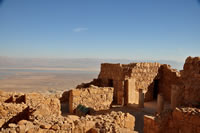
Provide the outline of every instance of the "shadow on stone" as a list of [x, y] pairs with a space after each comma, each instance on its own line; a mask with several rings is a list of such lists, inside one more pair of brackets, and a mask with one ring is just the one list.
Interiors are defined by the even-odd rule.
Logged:
[[19, 95], [15, 95], [13, 96], [12, 96], [6, 100], [5, 99], [5, 103], [17, 103], [18, 104], [25, 103], [25, 95], [17, 96]]
[[21, 120], [29, 120], [29, 116], [36, 110], [33, 110], [28, 107], [26, 108], [21, 112], [7, 121], [7, 122], [3, 124], [1, 128], [5, 128], [4, 129], [9, 127], [7, 126], [11, 123], [15, 123], [16, 124]]

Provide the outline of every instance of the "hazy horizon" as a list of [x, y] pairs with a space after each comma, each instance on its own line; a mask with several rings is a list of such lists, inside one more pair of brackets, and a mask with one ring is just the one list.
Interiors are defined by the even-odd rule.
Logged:
[[32, 68], [34, 70], [47, 70], [68, 71], [94, 71], [98, 72], [100, 69], [101, 62], [102, 63], [116, 63], [127, 64], [135, 62], [157, 62], [163, 64], [167, 64], [171, 65], [172, 68], [180, 70], [182, 69], [184, 62], [180, 62], [172, 60], [148, 60], [120, 59], [110, 59], [90, 58], [45, 58], [41, 58], [17, 57], [8, 57], [0, 56], [0, 69], [7, 69], [11, 68], [16, 69], [28, 69]]

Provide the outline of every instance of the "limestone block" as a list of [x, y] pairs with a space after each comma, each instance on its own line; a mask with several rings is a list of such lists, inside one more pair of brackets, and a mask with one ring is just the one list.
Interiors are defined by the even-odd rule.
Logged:
[[59, 125], [57, 124], [54, 125], [50, 128], [54, 130], [55, 130], [55, 131], [60, 129]]
[[133, 130], [135, 125], [135, 117], [131, 115], [128, 113], [126, 113], [124, 119], [124, 127], [129, 129]]
[[76, 89], [75, 88], [72, 92], [72, 95], [75, 96], [80, 96], [82, 92], [80, 90]]
[[44, 123], [39, 126], [43, 129], [47, 129], [51, 128], [51, 124], [45, 123]]

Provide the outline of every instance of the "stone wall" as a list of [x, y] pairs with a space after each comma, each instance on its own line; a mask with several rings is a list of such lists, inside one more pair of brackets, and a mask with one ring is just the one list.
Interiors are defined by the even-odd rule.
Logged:
[[184, 67], [184, 69], [179, 72], [177, 70], [171, 69], [169, 65], [162, 65], [160, 70], [160, 74], [161, 76], [159, 82], [159, 92], [163, 94], [165, 100], [170, 102], [171, 100], [171, 92], [175, 90], [177, 94], [176, 95], [177, 106], [181, 105], [198, 104], [200, 101], [199, 94], [200, 96], [200, 57], [188, 57], [185, 62]]
[[[114, 64], [106, 63], [102, 63], [101, 66], [101, 70], [99, 75], [98, 78], [103, 80], [106, 79], [111, 79], [119, 81], [117, 80], [123, 80], [124, 78], [123, 74], [122, 65], [120, 64]], [[105, 82], [107, 82], [106, 80]]]
[[36, 93], [30, 93], [25, 95], [26, 99], [25, 103], [30, 107], [34, 109], [35, 109], [37, 110], [33, 113], [35, 114], [44, 115], [42, 116], [46, 115], [48, 116], [51, 115], [55, 115], [57, 116], [61, 114], [61, 109], [60, 102], [59, 98], [58, 98], [53, 95], [44, 95]]
[[101, 81], [101, 86], [106, 87], [114, 87], [114, 95], [113, 100], [115, 103], [122, 104], [122, 101], [121, 97], [123, 97], [124, 87], [124, 82], [123, 84], [124, 76], [122, 66], [121, 64], [114, 64], [106, 63], [102, 63], [101, 66], [101, 70], [99, 74], [98, 79], [102, 80]]
[[177, 103], [177, 105], [193, 104], [198, 103], [200, 102], [200, 97], [199, 99], [200, 91], [200, 57], [188, 57], [185, 62], [184, 67], [184, 69], [180, 71], [180, 72], [175, 69], [173, 69], [168, 65], [165, 64], [160, 66], [159, 73], [159, 93], [162, 93], [165, 100], [166, 101], [171, 102], [171, 94], [172, 90], [175, 90], [177, 93], [176, 97]]
[[200, 122], [199, 124], [200, 118], [200, 109], [196, 108], [184, 107], [180, 108], [176, 108], [173, 112], [164, 113], [166, 114], [160, 116], [154, 117], [148, 116], [144, 116], [144, 133], [183, 133], [200, 133]]
[[148, 101], [156, 100], [157, 94], [161, 92], [166, 102], [171, 102], [171, 92], [175, 90], [177, 94], [177, 105], [186, 104], [196, 103], [200, 102], [200, 97], [199, 99], [200, 91], [200, 57], [188, 57], [185, 62], [184, 69], [180, 72], [175, 69], [171, 69], [170, 65], [165, 65], [167, 64], [162, 65], [158, 63], [141, 63], [119, 64], [113, 64], [105, 63], [101, 64], [101, 70], [98, 79], [93, 80], [91, 83], [85, 84], [86, 88], [92, 84], [103, 87], [114, 87], [114, 91], [113, 104], [123, 104], [124, 101], [126, 104], [139, 104], [139, 89], [142, 89], [144, 94], [145, 94], [144, 99], [145, 102]]
[[183, 85], [184, 101], [187, 103], [199, 103], [200, 101], [200, 70], [200, 57], [188, 57], [185, 62], [183, 71], [181, 71], [182, 81]]
[[[154, 80], [158, 79], [158, 72], [161, 65], [158, 63], [136, 63], [136, 67], [135, 65], [132, 69], [131, 77], [129, 78], [134, 78], [135, 80], [135, 87], [136, 87], [135, 89], [138, 93], [139, 89], [143, 89], [143, 93], [145, 93], [145, 101], [149, 101], [153, 100], [154, 82]], [[138, 101], [135, 101], [136, 104], [138, 104]]]
[[70, 90], [69, 103], [69, 109], [70, 113], [73, 113], [75, 109], [76, 109], [79, 104], [81, 104], [87, 107], [89, 107], [97, 111], [98, 110], [105, 110], [109, 109], [111, 104], [113, 100], [113, 88], [111, 87], [95, 87], [94, 85], [94, 87], [78, 89], [74, 89]]
[[146, 133], [161, 133], [161, 129], [159, 124], [155, 121], [155, 117], [153, 116], [146, 116], [148, 115], [144, 116], [144, 125], [143, 132]]
[[[145, 101], [148, 101], [153, 100], [153, 96], [154, 80], [157, 79], [158, 75], [158, 71], [160, 67], [160, 63], [139, 63], [121, 64], [111, 64], [105, 63], [101, 65], [101, 71], [98, 77], [102, 82], [102, 86], [113, 86], [114, 88], [114, 101], [117, 101], [118, 104], [122, 104], [125, 98], [124, 96], [125, 96], [129, 95], [125, 93], [125, 89], [128, 90], [134, 89], [134, 95], [133, 95], [135, 100], [127, 101], [130, 103], [138, 104], [139, 101], [138, 96], [138, 89], [143, 89], [144, 94], [145, 92]], [[131, 86], [126, 84], [126, 87], [129, 86], [129, 89], [125, 88], [124, 89], [126, 80], [130, 80], [133, 79], [135, 83], [134, 84], [131, 88]], [[128, 92], [126, 92], [126, 93], [130, 93]]]
[[179, 72], [175, 69], [173, 69], [169, 66], [171, 65], [165, 65], [167, 64], [163, 65], [162, 65], [159, 71], [160, 75], [159, 84], [159, 93], [162, 93], [163, 96], [165, 101], [166, 101], [170, 102], [171, 100], [171, 95], [172, 85], [179, 85], [179, 87], [181, 83], [179, 82], [181, 82], [180, 79], [180, 72]]

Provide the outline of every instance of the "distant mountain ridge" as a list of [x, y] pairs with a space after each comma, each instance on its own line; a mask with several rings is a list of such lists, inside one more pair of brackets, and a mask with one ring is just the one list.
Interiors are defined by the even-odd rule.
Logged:
[[24, 58], [6, 57], [0, 56], [0, 68], [32, 68], [36, 67], [45, 68], [85, 68], [89, 69], [91, 68], [96, 69], [100, 69], [100, 64], [103, 63], [116, 63], [127, 64], [133, 62], [158, 62], [162, 64], [168, 64], [172, 66], [172, 68], [178, 69], [181, 70], [183, 66], [184, 62], [180, 62], [171, 60], [138, 60], [120, 59], [102, 59], [84, 58], [77, 58], [73, 59], [67, 58], [65, 59], [57, 58]]

